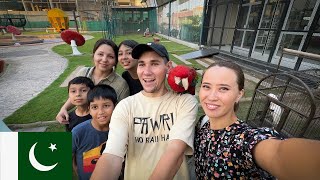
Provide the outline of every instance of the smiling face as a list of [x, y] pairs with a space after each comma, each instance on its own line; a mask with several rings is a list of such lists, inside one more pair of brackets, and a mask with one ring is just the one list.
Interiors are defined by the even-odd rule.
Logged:
[[89, 92], [90, 88], [84, 84], [70, 84], [69, 89], [69, 97], [73, 105], [80, 106], [84, 105], [88, 103], [87, 98], [88, 90]]
[[199, 93], [199, 97], [201, 105], [206, 115], [211, 119], [221, 119], [235, 117], [235, 113], [234, 108], [235, 103], [239, 101], [243, 94], [244, 90], [240, 90], [237, 81], [237, 76], [235, 72], [231, 69], [225, 67], [213, 66], [206, 71], [203, 77]]
[[107, 130], [109, 129], [108, 126], [110, 122], [111, 116], [115, 106], [113, 102], [109, 99], [99, 98], [95, 98], [91, 103], [90, 101], [89, 110], [90, 114], [92, 117], [92, 124], [96, 129], [101, 130]]
[[163, 57], [159, 56], [156, 52], [152, 51], [148, 51], [143, 53], [140, 57], [138, 61], [138, 65], [137, 72], [139, 79], [143, 87], [144, 91], [143, 90], [144, 95], [151, 97], [157, 97], [161, 96], [167, 92], [167, 88], [166, 90], [165, 85], [166, 74], [168, 70], [170, 67], [170, 63], [166, 61]]
[[132, 52], [132, 48], [128, 46], [124, 45], [121, 45], [119, 49], [118, 58], [120, 63], [122, 67], [126, 70], [136, 69], [137, 67], [138, 62], [137, 60], [132, 58], [131, 54]]
[[93, 59], [96, 69], [94, 69], [102, 72], [108, 72], [112, 71], [114, 65], [115, 67], [116, 63], [116, 59], [115, 53], [111, 46], [105, 44], [101, 44], [94, 53], [93, 58]]

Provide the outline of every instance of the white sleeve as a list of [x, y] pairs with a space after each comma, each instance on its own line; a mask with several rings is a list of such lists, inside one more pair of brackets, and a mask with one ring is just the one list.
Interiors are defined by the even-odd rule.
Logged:
[[174, 139], [178, 139], [184, 141], [188, 146], [187, 150], [186, 150], [185, 154], [191, 155], [193, 152], [194, 147], [193, 146], [194, 139], [195, 127], [197, 123], [197, 118], [196, 118], [198, 110], [198, 103], [195, 97], [189, 94], [183, 94], [181, 98], [178, 105], [177, 114], [177, 119], [174, 124], [171, 130], [170, 129], [170, 134], [169, 136], [170, 140]]
[[116, 106], [112, 114], [111, 120], [109, 126], [109, 132], [108, 139], [106, 145], [106, 147], [103, 153], [107, 153], [115, 155], [124, 158], [125, 155], [127, 151], [128, 137], [128, 126], [129, 128], [128, 121], [128, 115], [129, 115], [128, 111], [129, 105], [128, 106], [128, 101], [122, 100]]

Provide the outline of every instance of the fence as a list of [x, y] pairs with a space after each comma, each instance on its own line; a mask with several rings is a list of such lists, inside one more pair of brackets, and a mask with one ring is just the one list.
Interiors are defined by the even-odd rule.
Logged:
[[[147, 27], [151, 30], [149, 31], [154, 33], [158, 31], [157, 23], [156, 8], [124, 8], [112, 8], [113, 20], [115, 26], [115, 30], [116, 34], [121, 35], [131, 33], [143, 33]], [[7, 11], [0, 11], [0, 25], [5, 26], [10, 25], [10, 21], [7, 21], [8, 17], [14, 21], [14, 25], [18, 27], [23, 27], [27, 29], [44, 29], [51, 26], [48, 20], [47, 12], [39, 11], [10, 11], [9, 15]], [[85, 31], [102, 31], [105, 24], [101, 19], [101, 17], [97, 17], [96, 20], [86, 20], [79, 22], [80, 30]], [[69, 28], [76, 28], [74, 21], [69, 21]], [[74, 19], [72, 12], [66, 12], [70, 19]], [[137, 30], [140, 29], [140, 31]]]

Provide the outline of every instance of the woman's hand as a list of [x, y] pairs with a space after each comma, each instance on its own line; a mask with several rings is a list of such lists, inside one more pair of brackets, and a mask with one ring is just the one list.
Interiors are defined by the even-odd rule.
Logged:
[[69, 124], [69, 119], [68, 110], [72, 109], [74, 106], [74, 104], [73, 106], [69, 97], [68, 99], [65, 103], [61, 108], [59, 112], [56, 117], [56, 119], [59, 123], [64, 124]]
[[69, 116], [67, 110], [63, 108], [62, 107], [56, 117], [56, 120], [61, 124], [69, 124]]

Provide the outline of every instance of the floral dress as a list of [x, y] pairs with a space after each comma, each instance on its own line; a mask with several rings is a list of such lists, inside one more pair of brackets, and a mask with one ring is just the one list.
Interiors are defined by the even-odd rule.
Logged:
[[[272, 175], [260, 168], [254, 161], [252, 150], [257, 143], [263, 140], [273, 138], [282, 139], [280, 135], [276, 131], [269, 128], [253, 128], [242, 121], [238, 120], [235, 123], [223, 129], [215, 130], [210, 129], [210, 124], [208, 120], [202, 127], [197, 129], [195, 137], [195, 150], [194, 154], [195, 160], [195, 169], [198, 180], [207, 179], [275, 179]], [[200, 126], [201, 121], [200, 119], [199, 124]]]

